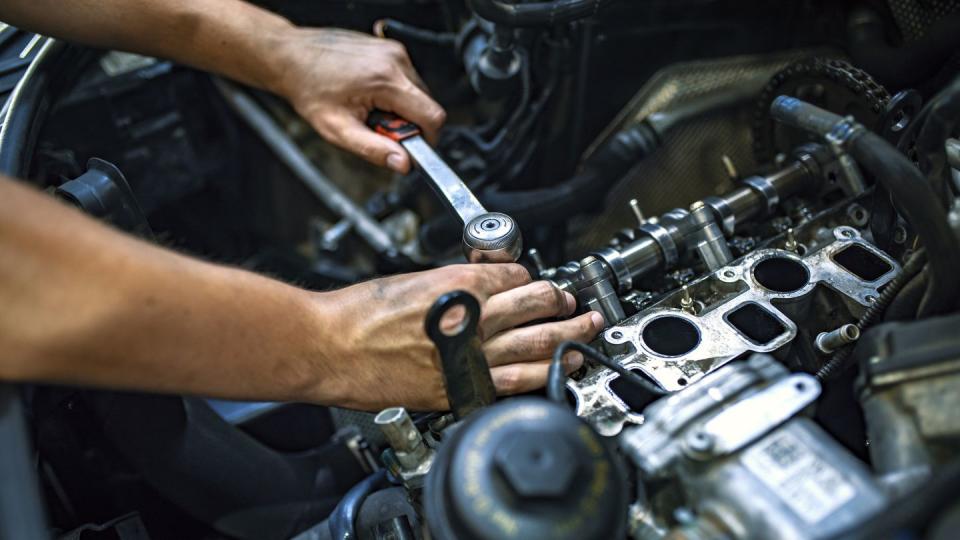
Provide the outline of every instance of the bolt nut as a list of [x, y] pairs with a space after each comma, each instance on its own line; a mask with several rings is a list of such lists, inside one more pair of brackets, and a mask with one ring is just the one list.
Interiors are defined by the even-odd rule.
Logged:
[[568, 491], [579, 470], [579, 466], [567, 441], [556, 434], [545, 432], [516, 437], [503, 441], [494, 456], [494, 461], [509, 486], [521, 497], [563, 497]]
[[685, 438], [685, 444], [689, 454], [696, 456], [702, 455], [710, 452], [715, 442], [713, 436], [708, 433], [701, 430], [696, 430], [689, 433]]

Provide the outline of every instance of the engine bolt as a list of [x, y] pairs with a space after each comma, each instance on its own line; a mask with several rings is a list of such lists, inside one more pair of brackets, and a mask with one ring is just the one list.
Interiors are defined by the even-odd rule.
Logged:
[[638, 226], [642, 226], [646, 223], [646, 219], [644, 215], [637, 199], [632, 199], [628, 202], [638, 222]]
[[786, 240], [784, 245], [784, 249], [792, 252], [797, 253], [799, 249], [799, 245], [796, 238], [793, 228], [788, 228], [786, 232]]
[[696, 304], [690, 293], [687, 285], [683, 285], [681, 289], [682, 293], [680, 304], [682, 310], [692, 315], [696, 315]]

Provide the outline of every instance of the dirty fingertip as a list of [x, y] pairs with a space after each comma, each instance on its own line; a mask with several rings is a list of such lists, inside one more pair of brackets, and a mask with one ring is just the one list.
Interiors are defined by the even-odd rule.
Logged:
[[564, 366], [565, 370], [568, 374], [578, 369], [582, 366], [584, 361], [584, 357], [581, 353], [576, 351], [572, 351], [564, 356]]
[[605, 326], [605, 322], [604, 317], [599, 313], [593, 310], [590, 314], [591, 321], [596, 331], [601, 331]]
[[396, 172], [403, 174], [407, 172], [407, 168], [408, 166], [407, 161], [403, 155], [395, 153], [392, 153], [387, 156], [386, 163], [388, 168]]

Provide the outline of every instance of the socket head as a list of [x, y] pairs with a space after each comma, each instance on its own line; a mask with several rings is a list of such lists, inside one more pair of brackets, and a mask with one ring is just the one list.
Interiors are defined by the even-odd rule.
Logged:
[[469, 263], [507, 263], [516, 262], [521, 255], [523, 244], [519, 228], [512, 218], [504, 214], [493, 212], [479, 215], [466, 224], [463, 234], [463, 246], [465, 255]]

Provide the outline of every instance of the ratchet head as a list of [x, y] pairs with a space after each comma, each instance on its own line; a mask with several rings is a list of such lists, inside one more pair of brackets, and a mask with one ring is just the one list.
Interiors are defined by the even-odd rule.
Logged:
[[512, 218], [502, 213], [488, 212], [475, 217], [466, 224], [463, 233], [463, 249], [469, 263], [509, 263], [516, 262], [521, 255], [523, 244], [519, 228]]

